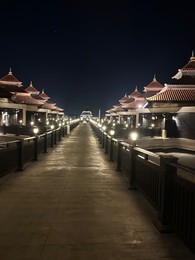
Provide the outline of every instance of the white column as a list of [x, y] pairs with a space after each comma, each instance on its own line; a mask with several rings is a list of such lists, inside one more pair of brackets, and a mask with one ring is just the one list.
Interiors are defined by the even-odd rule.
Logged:
[[22, 123], [25, 127], [26, 125], [26, 109], [24, 107], [22, 110], [23, 117], [22, 119]]
[[139, 120], [139, 114], [140, 113], [136, 112], [136, 128], [138, 128]]

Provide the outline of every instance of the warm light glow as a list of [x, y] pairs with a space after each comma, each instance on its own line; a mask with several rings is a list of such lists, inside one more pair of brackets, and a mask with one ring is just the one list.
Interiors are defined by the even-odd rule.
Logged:
[[154, 127], [155, 125], [156, 124], [151, 124], [151, 127]]
[[53, 130], [54, 129], [54, 125], [52, 125], [49, 127]]
[[32, 127], [34, 125], [34, 121], [32, 121], [30, 123]]
[[136, 132], [131, 132], [130, 135], [130, 137], [132, 141], [136, 141], [138, 138], [138, 133]]
[[38, 127], [35, 127], [33, 130], [34, 134], [38, 134], [39, 130]]
[[104, 125], [102, 128], [104, 132], [107, 128], [105, 125]]
[[113, 136], [114, 136], [115, 132], [112, 128], [110, 131], [110, 135]]

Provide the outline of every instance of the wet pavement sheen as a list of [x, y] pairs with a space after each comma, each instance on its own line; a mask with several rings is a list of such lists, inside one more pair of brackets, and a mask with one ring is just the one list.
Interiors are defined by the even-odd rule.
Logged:
[[139, 192], [134, 190], [128, 190], [128, 181], [124, 174], [116, 171], [116, 165], [108, 160], [92, 131], [89, 125], [82, 123], [69, 136], [64, 138], [54, 148], [50, 149], [48, 154], [42, 155], [39, 161], [30, 163], [23, 172], [14, 172], [1, 181], [0, 192], [0, 260], [36, 260], [89, 260], [93, 259], [110, 260], [134, 259], [139, 260], [164, 259], [195, 259], [195, 258], [175, 234], [160, 234], [153, 224], [155, 213]]

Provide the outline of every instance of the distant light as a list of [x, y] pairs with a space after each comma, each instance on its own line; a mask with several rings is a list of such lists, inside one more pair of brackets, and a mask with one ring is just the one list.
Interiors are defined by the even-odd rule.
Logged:
[[110, 131], [110, 135], [113, 136], [114, 136], [115, 132], [115, 130], [111, 129]]
[[104, 125], [102, 128], [104, 132], [107, 128], [105, 125]]
[[151, 127], [154, 127], [155, 125], [156, 124], [151, 124]]
[[36, 128], [33, 128], [33, 132], [35, 135], [38, 134], [39, 131], [38, 127], [34, 127]]
[[34, 121], [31, 121], [30, 124], [32, 127], [34, 125]]
[[132, 141], [136, 141], [138, 138], [138, 133], [136, 132], [131, 132], [130, 135], [130, 137]]
[[49, 127], [53, 130], [54, 129], [54, 125], [52, 125]]

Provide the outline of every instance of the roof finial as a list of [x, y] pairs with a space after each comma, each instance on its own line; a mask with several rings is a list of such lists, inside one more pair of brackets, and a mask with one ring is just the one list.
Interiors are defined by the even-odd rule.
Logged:
[[42, 93], [44, 93], [44, 89], [42, 89]]
[[136, 85], [135, 91], [138, 91], [138, 89]]
[[30, 82], [30, 86], [32, 86], [33, 85], [31, 80]]
[[10, 66], [9, 73], [9, 75], [12, 75], [12, 71]]
[[153, 81], [157, 81], [156, 78], [156, 74], [154, 74], [154, 76]]
[[194, 54], [194, 50], [192, 50], [192, 55], [190, 59], [191, 60], [195, 60]]

